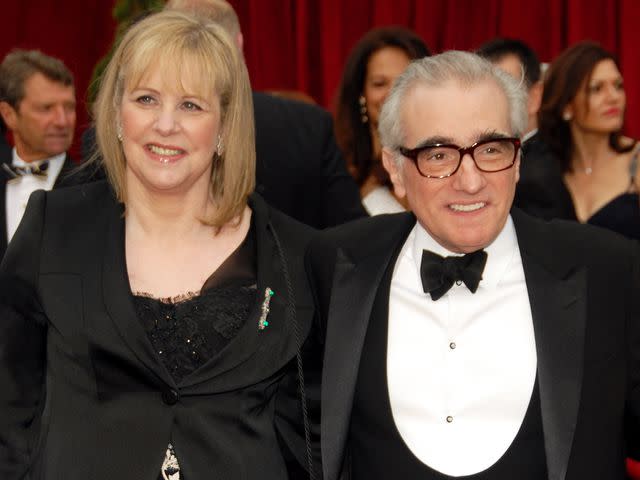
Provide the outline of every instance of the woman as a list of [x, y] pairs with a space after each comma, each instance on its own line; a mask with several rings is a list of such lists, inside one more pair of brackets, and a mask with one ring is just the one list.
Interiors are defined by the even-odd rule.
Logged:
[[140, 22], [127, 32], [105, 71], [95, 109], [97, 140], [109, 181], [53, 192], [36, 192], [2, 266], [0, 362], [0, 469], [3, 478], [62, 479], [112, 479], [287, 478], [286, 459], [310, 460], [310, 446], [295, 434], [303, 429], [302, 401], [296, 396], [299, 387], [304, 394], [300, 346], [309, 335], [313, 307], [301, 259], [310, 230], [271, 209], [258, 196], [250, 196], [254, 181], [255, 156], [250, 86], [242, 57], [220, 27], [177, 12], [162, 12]]
[[364, 206], [370, 214], [387, 213], [403, 211], [403, 207], [391, 192], [389, 178], [381, 163], [381, 150], [378, 132], [378, 119], [381, 107], [394, 81], [404, 70], [411, 60], [430, 55], [428, 47], [415, 33], [401, 27], [387, 27], [373, 30], [366, 34], [355, 46], [349, 56], [343, 73], [337, 96], [335, 128], [338, 143], [344, 154], [351, 172], [359, 185]]
[[567, 49], [553, 62], [546, 75], [542, 103], [539, 115], [539, 128], [540, 138], [549, 148], [560, 163], [564, 184], [569, 193], [565, 198], [570, 198], [577, 220], [611, 229], [633, 238], [640, 238], [640, 202], [638, 194], [638, 151], [635, 141], [622, 135], [626, 98], [621, 74], [613, 56], [596, 43], [582, 42]]

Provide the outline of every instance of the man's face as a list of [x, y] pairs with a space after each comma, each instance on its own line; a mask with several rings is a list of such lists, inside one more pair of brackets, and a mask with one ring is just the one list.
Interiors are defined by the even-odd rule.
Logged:
[[36, 73], [26, 80], [24, 87], [25, 96], [15, 109], [4, 102], [0, 103], [1, 112], [6, 124], [12, 132], [17, 152], [20, 158], [28, 162], [47, 158], [67, 151], [72, 143], [76, 119], [76, 104], [74, 88], [51, 80], [40, 73]]
[[[384, 148], [383, 160], [392, 180], [396, 194], [402, 198], [406, 197], [409, 205], [420, 223], [438, 243], [452, 252], [467, 253], [486, 247], [497, 237], [506, 222], [513, 199], [516, 183], [519, 177], [519, 157], [512, 168], [498, 172], [488, 173], [479, 171], [469, 154], [465, 155], [457, 172], [449, 177], [440, 179], [421, 176], [412, 160], [404, 158], [399, 169], [393, 157], [394, 153]], [[487, 81], [470, 87], [462, 87], [456, 82], [449, 82], [438, 87], [416, 86], [405, 96], [401, 118], [405, 137], [403, 146], [409, 148], [435, 143], [447, 143], [465, 147], [481, 140], [497, 136], [513, 137], [509, 119], [509, 108], [506, 96], [494, 82]]]
[[506, 54], [498, 60], [491, 63], [510, 75], [518, 81], [524, 81], [524, 68], [518, 56], [514, 54]]

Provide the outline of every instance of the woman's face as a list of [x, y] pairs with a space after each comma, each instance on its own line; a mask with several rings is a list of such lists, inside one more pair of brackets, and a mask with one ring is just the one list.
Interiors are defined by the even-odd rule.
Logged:
[[213, 158], [220, 131], [220, 101], [217, 95], [204, 95], [194, 89], [193, 84], [187, 75], [180, 79], [171, 75], [163, 75], [161, 70], [156, 67], [145, 74], [138, 85], [126, 86], [121, 103], [120, 116], [122, 131], [122, 143], [126, 161], [127, 190], [140, 189], [156, 193], [185, 194], [197, 187], [208, 193]]
[[626, 99], [622, 77], [614, 61], [610, 59], [606, 59], [597, 63], [589, 80], [584, 82], [572, 102], [568, 105], [566, 111], [572, 115], [572, 125], [576, 128], [586, 132], [609, 134], [622, 128], [626, 103]]
[[410, 62], [410, 58], [405, 51], [397, 47], [384, 47], [374, 52], [369, 58], [364, 82], [363, 95], [366, 100], [367, 114], [372, 126], [377, 128], [381, 107], [395, 79], [402, 74]]

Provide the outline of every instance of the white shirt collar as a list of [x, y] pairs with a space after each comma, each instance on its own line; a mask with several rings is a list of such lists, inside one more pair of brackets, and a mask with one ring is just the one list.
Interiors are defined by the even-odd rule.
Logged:
[[[505, 225], [502, 230], [493, 242], [484, 249], [488, 256], [479, 289], [486, 288], [495, 288], [507, 270], [508, 267], [513, 259], [514, 255], [519, 254], [519, 249], [514, 225], [510, 215], [508, 216]], [[413, 242], [412, 248], [414, 261], [419, 275], [423, 249], [429, 250], [441, 256], [454, 256], [461, 255], [448, 250], [431, 237], [429, 233], [421, 226], [417, 221], [412, 234]]]
[[14, 166], [23, 167], [31, 165], [39, 165], [45, 161], [49, 161], [49, 163], [58, 164], [62, 165], [66, 156], [66, 152], [53, 156], [49, 158], [42, 159], [35, 162], [26, 162], [22, 159], [18, 155], [15, 147], [13, 147], [12, 158], [12, 165]]
[[523, 144], [531, 138], [536, 134], [537, 134], [538, 130], [539, 129], [535, 128], [524, 134], [521, 140], [521, 144]]

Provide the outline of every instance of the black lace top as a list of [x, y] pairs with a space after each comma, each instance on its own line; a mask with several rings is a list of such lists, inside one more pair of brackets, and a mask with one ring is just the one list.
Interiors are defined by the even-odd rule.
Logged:
[[144, 293], [135, 293], [134, 300], [138, 317], [156, 351], [174, 380], [178, 383], [223, 349], [237, 333], [244, 324], [256, 300], [256, 256], [253, 226], [243, 242], [206, 281], [199, 293], [187, 293], [175, 297], [158, 299]]
[[[253, 223], [244, 241], [205, 282], [200, 292], [190, 292], [174, 297], [157, 299], [145, 293], [136, 292], [133, 297], [138, 318], [145, 330], [155, 350], [175, 382], [179, 383], [187, 376], [199, 368], [221, 351], [236, 335], [245, 323], [256, 301], [256, 258], [255, 231]], [[171, 443], [168, 448], [160, 478], [173, 479], [184, 479], [180, 475], [178, 462]]]

